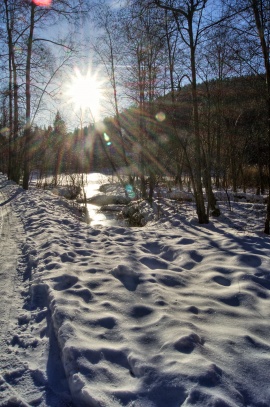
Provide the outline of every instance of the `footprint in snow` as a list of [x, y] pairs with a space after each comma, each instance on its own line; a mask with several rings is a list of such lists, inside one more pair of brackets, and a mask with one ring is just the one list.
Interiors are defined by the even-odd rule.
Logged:
[[142, 257], [139, 261], [150, 269], [154, 270], [155, 269], [167, 269], [168, 267], [168, 263], [159, 259], [157, 259], [153, 257]]
[[114, 317], [108, 316], [106, 317], [100, 318], [100, 319], [96, 321], [96, 325], [98, 325], [107, 329], [112, 329], [117, 325], [117, 321]]
[[240, 306], [240, 301], [238, 297], [238, 295], [234, 295], [230, 296], [221, 298], [219, 298], [220, 301], [229, 306], [231, 306], [235, 307]]
[[199, 313], [199, 309], [195, 306], [191, 306], [189, 307], [188, 307], [187, 311], [188, 311], [194, 314], [198, 315]]
[[242, 263], [246, 266], [257, 268], [258, 267], [261, 265], [261, 260], [259, 256], [247, 254], [243, 254], [238, 256], [237, 260], [241, 263]]
[[178, 244], [185, 245], [189, 245], [195, 243], [195, 241], [191, 239], [187, 238], [181, 238], [178, 243]]
[[195, 261], [196, 263], [200, 263], [203, 259], [203, 256], [198, 253], [198, 252], [194, 250], [195, 251], [191, 251], [190, 254], [191, 259]]
[[161, 254], [162, 259], [163, 259], [169, 262], [173, 262], [178, 259], [181, 258], [181, 250], [178, 249], [177, 251], [176, 249], [169, 247], [164, 247], [164, 249], [162, 255]]
[[78, 282], [78, 277], [66, 274], [66, 275], [59, 276], [52, 279], [56, 282], [56, 283], [54, 287], [53, 288], [58, 291], [60, 291], [65, 290], [70, 288]]
[[166, 275], [160, 275], [162, 276], [158, 276], [157, 279], [159, 282], [160, 283], [168, 287], [177, 287], [181, 286], [183, 287], [185, 286], [183, 282], [176, 276]]
[[136, 319], [145, 317], [149, 315], [153, 312], [153, 309], [151, 307], [143, 305], [135, 305], [135, 306], [131, 308], [130, 315], [132, 317]]
[[260, 277], [252, 276], [252, 279], [255, 283], [268, 290], [270, 290], [270, 280], [266, 280], [266, 279]]
[[222, 375], [222, 371], [217, 365], [213, 364], [211, 364], [204, 373], [201, 374], [198, 379], [199, 379], [199, 383], [203, 386], [208, 387], [213, 387], [219, 384], [221, 380]]
[[220, 285], [225, 286], [229, 286], [231, 285], [231, 281], [228, 279], [222, 276], [221, 276], [218, 275], [213, 277], [213, 281]]
[[90, 290], [86, 288], [74, 289], [76, 288], [71, 288], [67, 290], [66, 289], [66, 293], [74, 296], [79, 297], [86, 303], [89, 303], [91, 299], [92, 301], [93, 296]]
[[74, 258], [76, 257], [75, 253], [71, 252], [66, 252], [68, 253], [64, 253], [60, 255], [61, 261], [64, 262], [74, 262]]
[[147, 243], [142, 245], [144, 249], [145, 249], [149, 252], [153, 254], [160, 254], [162, 249], [163, 248], [160, 248], [159, 244], [158, 244], [154, 242], [149, 242]]
[[174, 348], [179, 352], [188, 354], [192, 352], [198, 344], [199, 345], [203, 345], [204, 343], [203, 339], [198, 335], [195, 333], [191, 333], [191, 334], [180, 337], [174, 344]]
[[127, 290], [131, 291], [135, 291], [137, 287], [140, 282], [139, 274], [131, 268], [125, 265], [121, 265], [121, 264], [111, 270], [111, 274], [116, 278], [121, 281], [121, 282]]

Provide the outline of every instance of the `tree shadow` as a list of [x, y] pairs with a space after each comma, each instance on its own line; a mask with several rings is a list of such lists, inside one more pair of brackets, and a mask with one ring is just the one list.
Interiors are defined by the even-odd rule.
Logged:
[[12, 195], [5, 201], [0, 203], [0, 206], [4, 206], [11, 202], [14, 199], [24, 191], [22, 188], [18, 188], [13, 195]]
[[47, 365], [47, 378], [48, 380], [46, 392], [46, 405], [49, 407], [65, 406], [66, 407], [74, 407], [69, 387], [68, 382], [62, 362], [61, 357], [61, 350], [56, 337], [53, 326], [51, 315], [48, 310], [47, 321], [47, 334], [49, 338], [49, 349]]

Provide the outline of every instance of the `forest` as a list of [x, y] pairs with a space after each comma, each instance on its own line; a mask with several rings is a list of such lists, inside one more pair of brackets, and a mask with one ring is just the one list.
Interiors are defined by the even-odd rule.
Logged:
[[[152, 202], [156, 187], [165, 180], [192, 191], [195, 199], [198, 223], [209, 223], [210, 216], [219, 216], [214, 190], [219, 189], [242, 191], [252, 188], [256, 194], [267, 195], [264, 233], [270, 234], [270, 67], [269, 63], [270, 5], [268, 0], [141, 0], [125, 1], [55, 0], [50, 1], [26, 0], [3, 0], [0, 9], [0, 60], [1, 72], [0, 101], [0, 170], [7, 174], [8, 178], [28, 189], [32, 173], [38, 174], [41, 184], [50, 174], [56, 186], [61, 174], [77, 174], [95, 171], [115, 174], [121, 183], [133, 185], [141, 198]], [[90, 63], [96, 73], [95, 78], [102, 87], [102, 97], [100, 101], [100, 116], [95, 113], [92, 105], [73, 106], [64, 90], [65, 82], [70, 81], [75, 67], [85, 73]], [[93, 87], [85, 90], [97, 99]]]

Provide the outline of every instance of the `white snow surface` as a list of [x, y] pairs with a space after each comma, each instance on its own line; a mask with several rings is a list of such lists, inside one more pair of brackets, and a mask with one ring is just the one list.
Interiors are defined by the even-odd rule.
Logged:
[[160, 219], [148, 223], [144, 228], [89, 226], [76, 218], [66, 203], [49, 192], [36, 189], [25, 191], [0, 174], [0, 267], [1, 317], [0, 406], [159, 407], [199, 406], [204, 407], [270, 407], [270, 238], [259, 231], [263, 228], [259, 204], [236, 204], [232, 213], [223, 206], [221, 218], [211, 219], [210, 225], [199, 225], [195, 219], [194, 208], [189, 209], [187, 204], [170, 204], [165, 200], [160, 202]]

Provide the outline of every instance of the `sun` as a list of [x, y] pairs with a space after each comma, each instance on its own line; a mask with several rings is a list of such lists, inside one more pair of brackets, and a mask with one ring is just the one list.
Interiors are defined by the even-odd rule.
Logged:
[[101, 91], [102, 81], [98, 77], [98, 72], [93, 73], [89, 69], [86, 74], [81, 73], [79, 69], [75, 69], [74, 73], [70, 79], [70, 83], [67, 85], [67, 89], [66, 94], [68, 103], [72, 104], [76, 110], [80, 110], [80, 109], [84, 111], [89, 110], [94, 120], [97, 117], [100, 109], [100, 104], [102, 96], [102, 89]]

